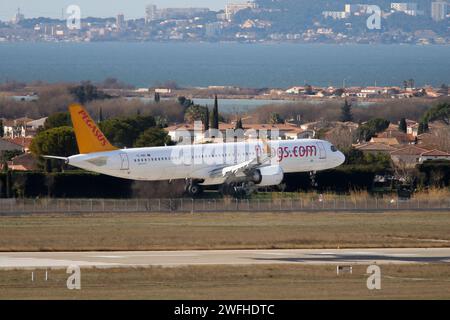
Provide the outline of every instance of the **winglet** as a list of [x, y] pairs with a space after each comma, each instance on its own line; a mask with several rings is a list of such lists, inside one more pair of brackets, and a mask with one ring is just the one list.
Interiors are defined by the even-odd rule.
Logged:
[[72, 104], [69, 108], [70, 113], [74, 129], [79, 150], [81, 154], [86, 154], [98, 152], [103, 152], [117, 150], [107, 139], [89, 115], [87, 111], [79, 104]]

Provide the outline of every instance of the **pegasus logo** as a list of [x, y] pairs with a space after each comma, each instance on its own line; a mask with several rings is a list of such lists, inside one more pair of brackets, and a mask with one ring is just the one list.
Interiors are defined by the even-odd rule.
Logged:
[[91, 120], [89, 116], [85, 110], [80, 110], [78, 113], [81, 117], [83, 121], [88, 127], [92, 132], [96, 138], [102, 145], [102, 146], [106, 146], [107, 142], [106, 138], [105, 137], [97, 127], [93, 121]]
[[[272, 148], [271, 151], [271, 156], [276, 156], [279, 162], [286, 158], [294, 158], [292, 157], [298, 158], [313, 157], [317, 156], [317, 147], [313, 145], [309, 145], [305, 146], [301, 145], [302, 146], [280, 147], [276, 148], [278, 149]], [[258, 145], [255, 147], [257, 156], [261, 156], [262, 147]]]

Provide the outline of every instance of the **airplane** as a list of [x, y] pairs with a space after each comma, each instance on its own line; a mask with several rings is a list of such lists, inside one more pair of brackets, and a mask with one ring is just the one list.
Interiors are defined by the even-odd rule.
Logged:
[[80, 154], [67, 157], [47, 156], [43, 158], [64, 160], [69, 165], [89, 171], [125, 179], [145, 181], [157, 181], [182, 179], [186, 181], [185, 190], [192, 197], [198, 196], [202, 191], [204, 186], [220, 186], [221, 193], [234, 195], [251, 192], [259, 188], [280, 185], [286, 173], [303, 172], [314, 172], [334, 168], [344, 163], [345, 159], [344, 154], [328, 141], [314, 139], [276, 140], [271, 141], [263, 139], [253, 141], [182, 145], [140, 148], [118, 149], [111, 144], [92, 119], [84, 107], [78, 104], [72, 104], [69, 109]]

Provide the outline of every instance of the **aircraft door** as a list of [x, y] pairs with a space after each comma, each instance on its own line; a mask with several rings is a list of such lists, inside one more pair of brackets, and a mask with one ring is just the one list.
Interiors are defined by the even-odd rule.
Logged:
[[121, 160], [121, 170], [129, 170], [129, 162], [128, 155], [126, 153], [122, 153], [120, 154]]
[[319, 151], [319, 158], [322, 159], [326, 159], [326, 150], [322, 142], [318, 142], [317, 144]]

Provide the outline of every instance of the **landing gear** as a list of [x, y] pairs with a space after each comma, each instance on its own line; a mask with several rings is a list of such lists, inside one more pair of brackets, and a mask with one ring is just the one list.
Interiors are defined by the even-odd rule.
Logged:
[[318, 184], [316, 180], [316, 173], [317, 172], [313, 171], [311, 173], [310, 171], [310, 176], [311, 186], [313, 187], [317, 187], [318, 185]]
[[203, 191], [203, 189], [196, 181], [189, 179], [190, 180], [186, 180], [185, 193], [186, 193], [191, 197], [196, 197], [200, 195]]
[[256, 191], [255, 183], [247, 181], [243, 181], [245, 182], [236, 182], [226, 183], [221, 186], [220, 191], [224, 196], [232, 196], [236, 198], [243, 198], [248, 197], [253, 193]]

